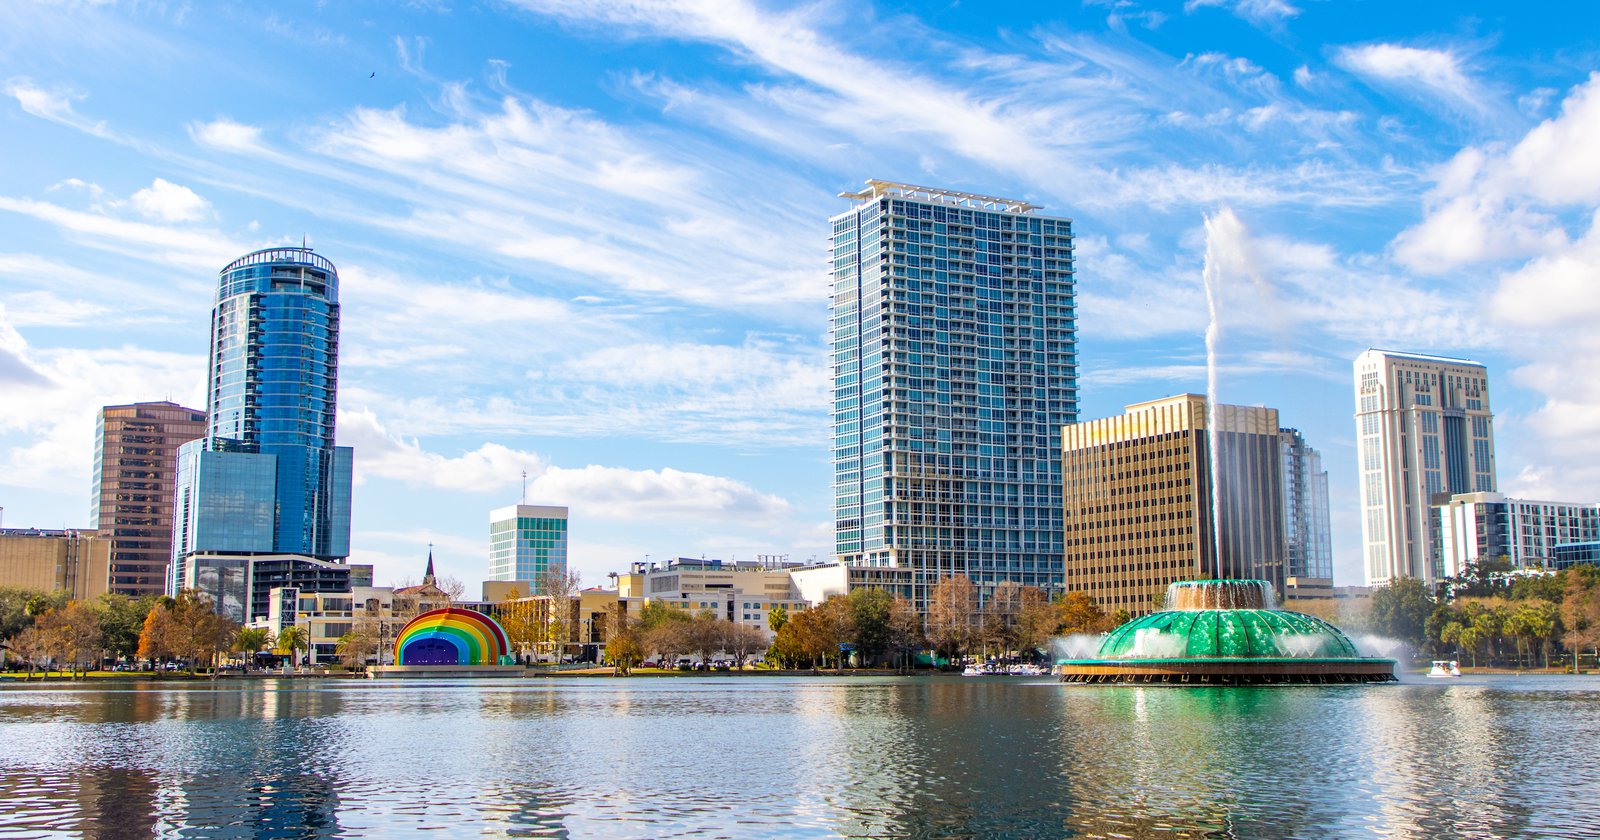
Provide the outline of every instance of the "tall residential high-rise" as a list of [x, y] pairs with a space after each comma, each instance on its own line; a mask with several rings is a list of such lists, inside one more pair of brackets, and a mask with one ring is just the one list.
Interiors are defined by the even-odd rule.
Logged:
[[568, 511], [566, 507], [519, 504], [494, 510], [490, 514], [490, 540], [489, 581], [514, 581], [527, 584], [523, 591], [523, 595], [542, 595], [545, 576], [564, 574], [567, 570], [567, 535]]
[[842, 564], [866, 572], [860, 578], [910, 595], [921, 605], [940, 577], [965, 574], [985, 593], [1002, 581], [1057, 589], [1062, 583], [1061, 476], [1057, 444], [1060, 427], [1077, 418], [1072, 227], [1069, 219], [1045, 216], [1025, 201], [872, 180], [863, 191], [843, 194], [854, 206], [831, 221], [836, 555]]
[[1470, 360], [1369, 349], [1354, 360], [1354, 376], [1365, 574], [1368, 585], [1383, 585], [1398, 577], [1418, 578], [1431, 586], [1445, 575], [1442, 557], [1434, 551], [1431, 507], [1435, 499], [1463, 493], [1496, 491], [1493, 428], [1486, 367]]
[[1088, 593], [1110, 609], [1124, 608], [1135, 614], [1152, 611], [1169, 583], [1199, 578], [1243, 578], [1267, 580], [1283, 591], [1286, 547], [1282, 461], [1277, 409], [1218, 404], [1217, 502], [1213, 505], [1206, 397], [1186, 394], [1127, 406], [1123, 415], [1068, 425], [1061, 430], [1064, 486], [1066, 589]]
[[1325, 581], [1331, 586], [1333, 571], [1328, 492], [1328, 475], [1322, 466], [1320, 453], [1308, 445], [1299, 430], [1283, 428], [1280, 432], [1280, 449], [1283, 461], [1284, 514], [1287, 551], [1285, 558], [1285, 573], [1287, 577]]
[[352, 450], [334, 445], [339, 324], [338, 277], [333, 263], [305, 248], [273, 248], [247, 254], [222, 269], [212, 321], [208, 390], [207, 436], [180, 447], [175, 532], [169, 590], [192, 586], [219, 592], [250, 586], [250, 556], [273, 554], [302, 556], [325, 562], [341, 562], [349, 553]]
[[150, 402], [102, 407], [97, 421], [90, 526], [111, 540], [109, 591], [135, 597], [163, 593], [172, 556], [173, 508], [177, 476], [177, 451], [180, 445], [204, 436], [206, 428], [206, 413], [167, 402]]

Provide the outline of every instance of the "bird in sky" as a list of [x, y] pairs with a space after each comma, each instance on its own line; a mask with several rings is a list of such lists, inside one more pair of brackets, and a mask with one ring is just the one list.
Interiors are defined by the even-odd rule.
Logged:
[[375, 78], [376, 74], [374, 70], [369, 77], [369, 79], [374, 78]]

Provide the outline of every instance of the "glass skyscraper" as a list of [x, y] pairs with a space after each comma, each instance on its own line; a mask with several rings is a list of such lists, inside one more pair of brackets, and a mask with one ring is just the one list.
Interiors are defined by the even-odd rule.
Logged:
[[305, 248], [274, 248], [247, 254], [222, 269], [212, 320], [207, 435], [180, 448], [171, 591], [187, 585], [187, 557], [202, 554], [293, 554], [334, 561], [348, 556], [352, 467], [352, 449], [334, 446], [339, 322], [338, 277], [333, 263]]
[[843, 194], [854, 206], [832, 220], [832, 324], [836, 553], [842, 564], [875, 571], [851, 576], [900, 591], [925, 605], [930, 588], [943, 576], [967, 574], [985, 593], [1002, 580], [1057, 589], [1063, 582], [1062, 476], [1058, 445], [1061, 427], [1077, 420], [1072, 230], [1070, 220], [1043, 216], [1027, 202], [874, 180], [861, 192]]

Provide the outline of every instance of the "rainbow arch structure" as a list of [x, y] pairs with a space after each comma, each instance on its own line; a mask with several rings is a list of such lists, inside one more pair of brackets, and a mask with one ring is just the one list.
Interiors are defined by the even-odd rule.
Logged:
[[501, 657], [507, 654], [509, 647], [505, 631], [493, 618], [474, 610], [451, 607], [427, 611], [412, 619], [401, 631], [395, 643], [395, 662], [402, 666], [429, 665], [477, 666], [499, 664]]

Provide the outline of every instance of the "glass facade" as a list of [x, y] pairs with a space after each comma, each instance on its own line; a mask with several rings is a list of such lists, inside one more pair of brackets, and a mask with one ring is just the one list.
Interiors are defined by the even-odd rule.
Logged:
[[1302, 434], [1292, 428], [1280, 431], [1280, 449], [1283, 460], [1283, 474], [1285, 533], [1287, 540], [1286, 575], [1298, 578], [1332, 579], [1333, 571], [1327, 473], [1322, 467], [1320, 453], [1306, 443]]
[[490, 540], [489, 581], [519, 581], [529, 584], [524, 594], [533, 595], [541, 594], [539, 583], [550, 573], [564, 573], [567, 568], [567, 508], [555, 506], [518, 505], [493, 511], [490, 518]]
[[906, 570], [914, 599], [922, 604], [939, 577], [965, 573], [985, 592], [1001, 581], [1053, 588], [1062, 585], [1062, 496], [1058, 430], [1076, 419], [1076, 365], [1071, 221], [1039, 215], [1024, 202], [873, 181], [865, 192], [847, 195], [856, 206], [832, 220], [832, 343], [836, 553], [848, 565]]
[[[334, 445], [339, 321], [338, 279], [334, 264], [305, 248], [276, 248], [248, 254], [222, 269], [213, 317], [208, 382], [209, 417], [206, 437], [194, 454], [189, 484], [178, 487], [178, 515], [195, 517], [182, 523], [187, 539], [174, 541], [174, 552], [273, 552], [336, 560], [348, 556], [352, 452]], [[270, 495], [270, 538], [263, 542], [257, 515], [264, 492]], [[173, 580], [183, 579], [182, 569], [175, 569]]]

